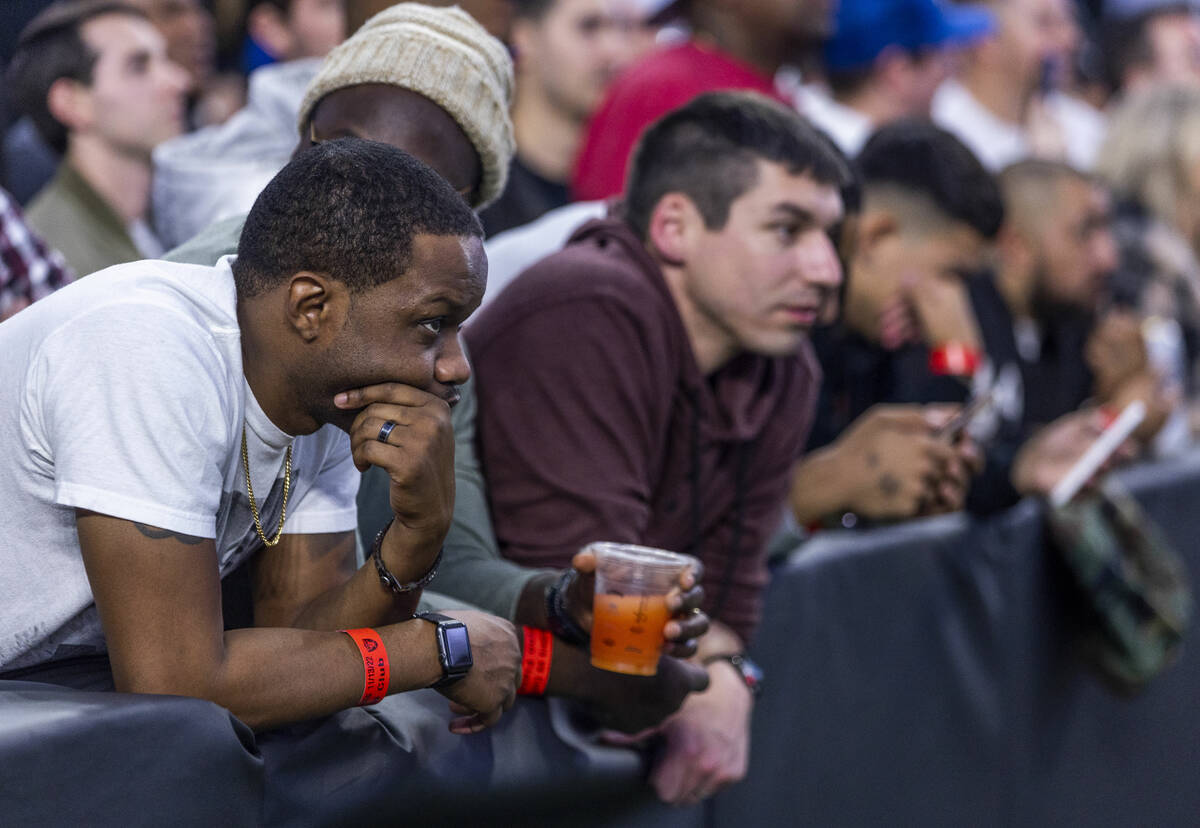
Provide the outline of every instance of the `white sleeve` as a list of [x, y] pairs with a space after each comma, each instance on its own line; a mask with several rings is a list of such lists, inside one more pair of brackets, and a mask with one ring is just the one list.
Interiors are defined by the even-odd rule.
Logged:
[[317, 478], [288, 511], [286, 529], [287, 534], [312, 534], [354, 531], [357, 527], [357, 511], [356, 498], [361, 477], [353, 462], [349, 435], [332, 425], [324, 425], [314, 437], [318, 438], [323, 453]]
[[99, 308], [50, 334], [31, 362], [32, 410], [54, 468], [55, 502], [194, 536], [215, 537], [215, 518], [222, 492], [223, 467], [230, 442], [229, 412], [236, 403], [229, 367], [207, 331], [179, 312], [152, 305], [117, 304]]

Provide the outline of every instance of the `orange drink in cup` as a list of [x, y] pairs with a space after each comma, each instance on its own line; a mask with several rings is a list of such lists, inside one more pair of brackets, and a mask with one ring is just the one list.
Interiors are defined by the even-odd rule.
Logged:
[[619, 543], [593, 543], [586, 548], [596, 555], [595, 592], [593, 602], [593, 624], [591, 638], [591, 664], [599, 668], [632, 675], [655, 675], [665, 641], [663, 629], [671, 616], [666, 602], [668, 593], [678, 585], [679, 576], [689, 567], [698, 572], [698, 562], [689, 556], [651, 548]]

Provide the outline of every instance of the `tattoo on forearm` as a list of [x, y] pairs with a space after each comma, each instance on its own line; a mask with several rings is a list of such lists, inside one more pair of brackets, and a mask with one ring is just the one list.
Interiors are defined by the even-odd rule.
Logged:
[[890, 474], [884, 474], [878, 481], [879, 488], [884, 495], [890, 497], [895, 496], [900, 490], [900, 483], [895, 477]]
[[188, 535], [158, 528], [135, 522], [134, 525], [142, 535], [155, 540], [167, 539], [168, 538], [176, 540], [187, 545], [196, 545], [203, 542], [205, 538]]

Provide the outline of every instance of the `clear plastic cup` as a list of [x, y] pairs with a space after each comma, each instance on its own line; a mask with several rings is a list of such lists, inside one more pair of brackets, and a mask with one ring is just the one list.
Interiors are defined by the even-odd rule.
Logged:
[[699, 574], [699, 562], [693, 557], [658, 549], [622, 543], [596, 542], [585, 547], [596, 556], [595, 587], [591, 641], [591, 663], [598, 668], [633, 675], [655, 675], [665, 642], [664, 628], [671, 616], [666, 602], [668, 593], [677, 586], [681, 575], [687, 567]]

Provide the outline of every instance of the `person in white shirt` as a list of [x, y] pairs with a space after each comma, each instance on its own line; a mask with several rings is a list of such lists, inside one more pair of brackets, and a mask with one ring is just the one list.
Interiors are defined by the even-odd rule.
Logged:
[[943, 84], [934, 97], [932, 111], [935, 123], [957, 135], [993, 173], [1028, 157], [1064, 161], [1081, 170], [1091, 170], [1104, 135], [1105, 117], [1091, 106], [1060, 91], [1062, 76], [1067, 70], [1080, 38], [1069, 0], [993, 0], [990, 4], [996, 17], [997, 31], [967, 52], [962, 75]]
[[[470, 371], [458, 341], [458, 328], [478, 304], [487, 278], [478, 219], [451, 186], [418, 160], [388, 145], [343, 138], [301, 152], [264, 190], [247, 220], [237, 255], [211, 268], [154, 261], [119, 265], [75, 283], [0, 325], [0, 501], [0, 675], [107, 650], [116, 690], [193, 696], [220, 703], [256, 730], [316, 717], [399, 692], [461, 678], [438, 689], [455, 702], [454, 732], [474, 732], [494, 723], [513, 700], [521, 653], [511, 624], [483, 613], [451, 613], [466, 626], [475, 666], [452, 673], [436, 642], [443, 626], [412, 616], [421, 587], [436, 566], [454, 503], [453, 436], [449, 411]], [[372, 464], [388, 471], [393, 520], [375, 541], [373, 561], [354, 569], [357, 473]], [[253, 566], [253, 628], [223, 631], [220, 579], [249, 557]], [[372, 685], [365, 651], [340, 629], [374, 627], [374, 646], [392, 654], [391, 669]]]
[[952, 71], [955, 53], [992, 31], [994, 19], [987, 8], [951, 4], [934, 0], [844, 0], [839, 4], [835, 34], [825, 45], [824, 62], [828, 86], [811, 83], [800, 88], [796, 106], [815, 124], [825, 131], [846, 155], [854, 157], [874, 130], [897, 119], [929, 117], [933, 94]]

